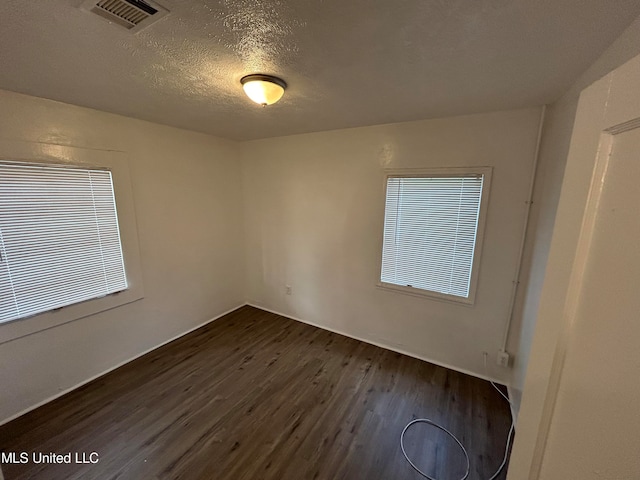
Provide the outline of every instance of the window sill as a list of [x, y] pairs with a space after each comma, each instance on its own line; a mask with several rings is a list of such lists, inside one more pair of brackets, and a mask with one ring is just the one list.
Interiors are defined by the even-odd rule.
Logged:
[[434, 300], [466, 307], [474, 307], [474, 299], [470, 298], [464, 298], [451, 295], [441, 294], [441, 293], [404, 286], [386, 283], [384, 282], [378, 282], [375, 286], [379, 289], [387, 291], [416, 297], [420, 297], [425, 299]]
[[89, 300], [28, 317], [13, 320], [0, 324], [0, 344], [14, 340], [62, 325], [92, 315], [128, 304], [143, 298], [143, 291], [141, 286], [135, 286], [123, 291], [98, 298]]

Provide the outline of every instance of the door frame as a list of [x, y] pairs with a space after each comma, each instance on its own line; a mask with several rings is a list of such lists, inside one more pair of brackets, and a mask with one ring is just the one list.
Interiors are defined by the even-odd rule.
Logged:
[[580, 95], [553, 233], [524, 389], [517, 430], [507, 478], [511, 480], [535, 480], [539, 478], [560, 385], [569, 340], [572, 333], [586, 266], [590, 251], [596, 217], [615, 135], [640, 127], [640, 94], [629, 97], [628, 92], [637, 91], [640, 84], [640, 54], [585, 89]]

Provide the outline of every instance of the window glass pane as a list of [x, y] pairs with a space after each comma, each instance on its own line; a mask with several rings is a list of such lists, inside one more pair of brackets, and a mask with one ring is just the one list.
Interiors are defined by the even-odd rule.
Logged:
[[470, 286], [482, 192], [483, 176], [437, 177], [390, 177], [387, 182], [381, 282], [416, 288], [465, 298], [469, 297]]
[[0, 296], [2, 300], [0, 311], [0, 322], [21, 318], [127, 289], [111, 173], [103, 170], [89, 170], [65, 167], [0, 163]]

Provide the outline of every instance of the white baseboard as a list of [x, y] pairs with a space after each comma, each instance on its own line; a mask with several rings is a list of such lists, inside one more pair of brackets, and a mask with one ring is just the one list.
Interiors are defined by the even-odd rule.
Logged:
[[[247, 304], [243, 303], [224, 312], [196, 326], [134, 356], [127, 360], [121, 362], [110, 368], [56, 394], [11, 416], [4, 420], [0, 421], [1, 426], [23, 415], [60, 397], [118, 368], [163, 346], [188, 334], [226, 315], [246, 305]], [[2, 480], [1, 471], [0, 473], [0, 480]]]
[[288, 318], [325, 330], [363, 342], [369, 344], [405, 355], [433, 364], [452, 370], [478, 378], [496, 383], [503, 384], [503, 381], [484, 375], [457, 367], [438, 361], [392, 346], [373, 340], [361, 337], [335, 329], [286, 314], [268, 308], [248, 301], [247, 305]]

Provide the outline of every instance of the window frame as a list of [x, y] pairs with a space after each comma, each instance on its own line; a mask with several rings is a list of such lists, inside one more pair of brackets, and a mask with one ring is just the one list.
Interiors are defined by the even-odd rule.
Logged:
[[[376, 286], [382, 290], [453, 303], [470, 307], [475, 304], [479, 277], [483, 243], [487, 217], [493, 168], [489, 166], [480, 167], [456, 167], [384, 169], [381, 222], [378, 255], [378, 262]], [[473, 258], [468, 298], [462, 297], [419, 288], [399, 285], [385, 282], [381, 280], [383, 258], [385, 213], [386, 215], [387, 184], [389, 178], [422, 178], [476, 176], [483, 175], [483, 182]]]
[[144, 297], [138, 240], [132, 189], [127, 156], [124, 152], [97, 150], [46, 143], [0, 140], [0, 161], [31, 164], [67, 166], [71, 168], [104, 169], [111, 171], [124, 261], [128, 288], [125, 290], [23, 318], [15, 319], [0, 323], [0, 344], [10, 341], [133, 302]]

